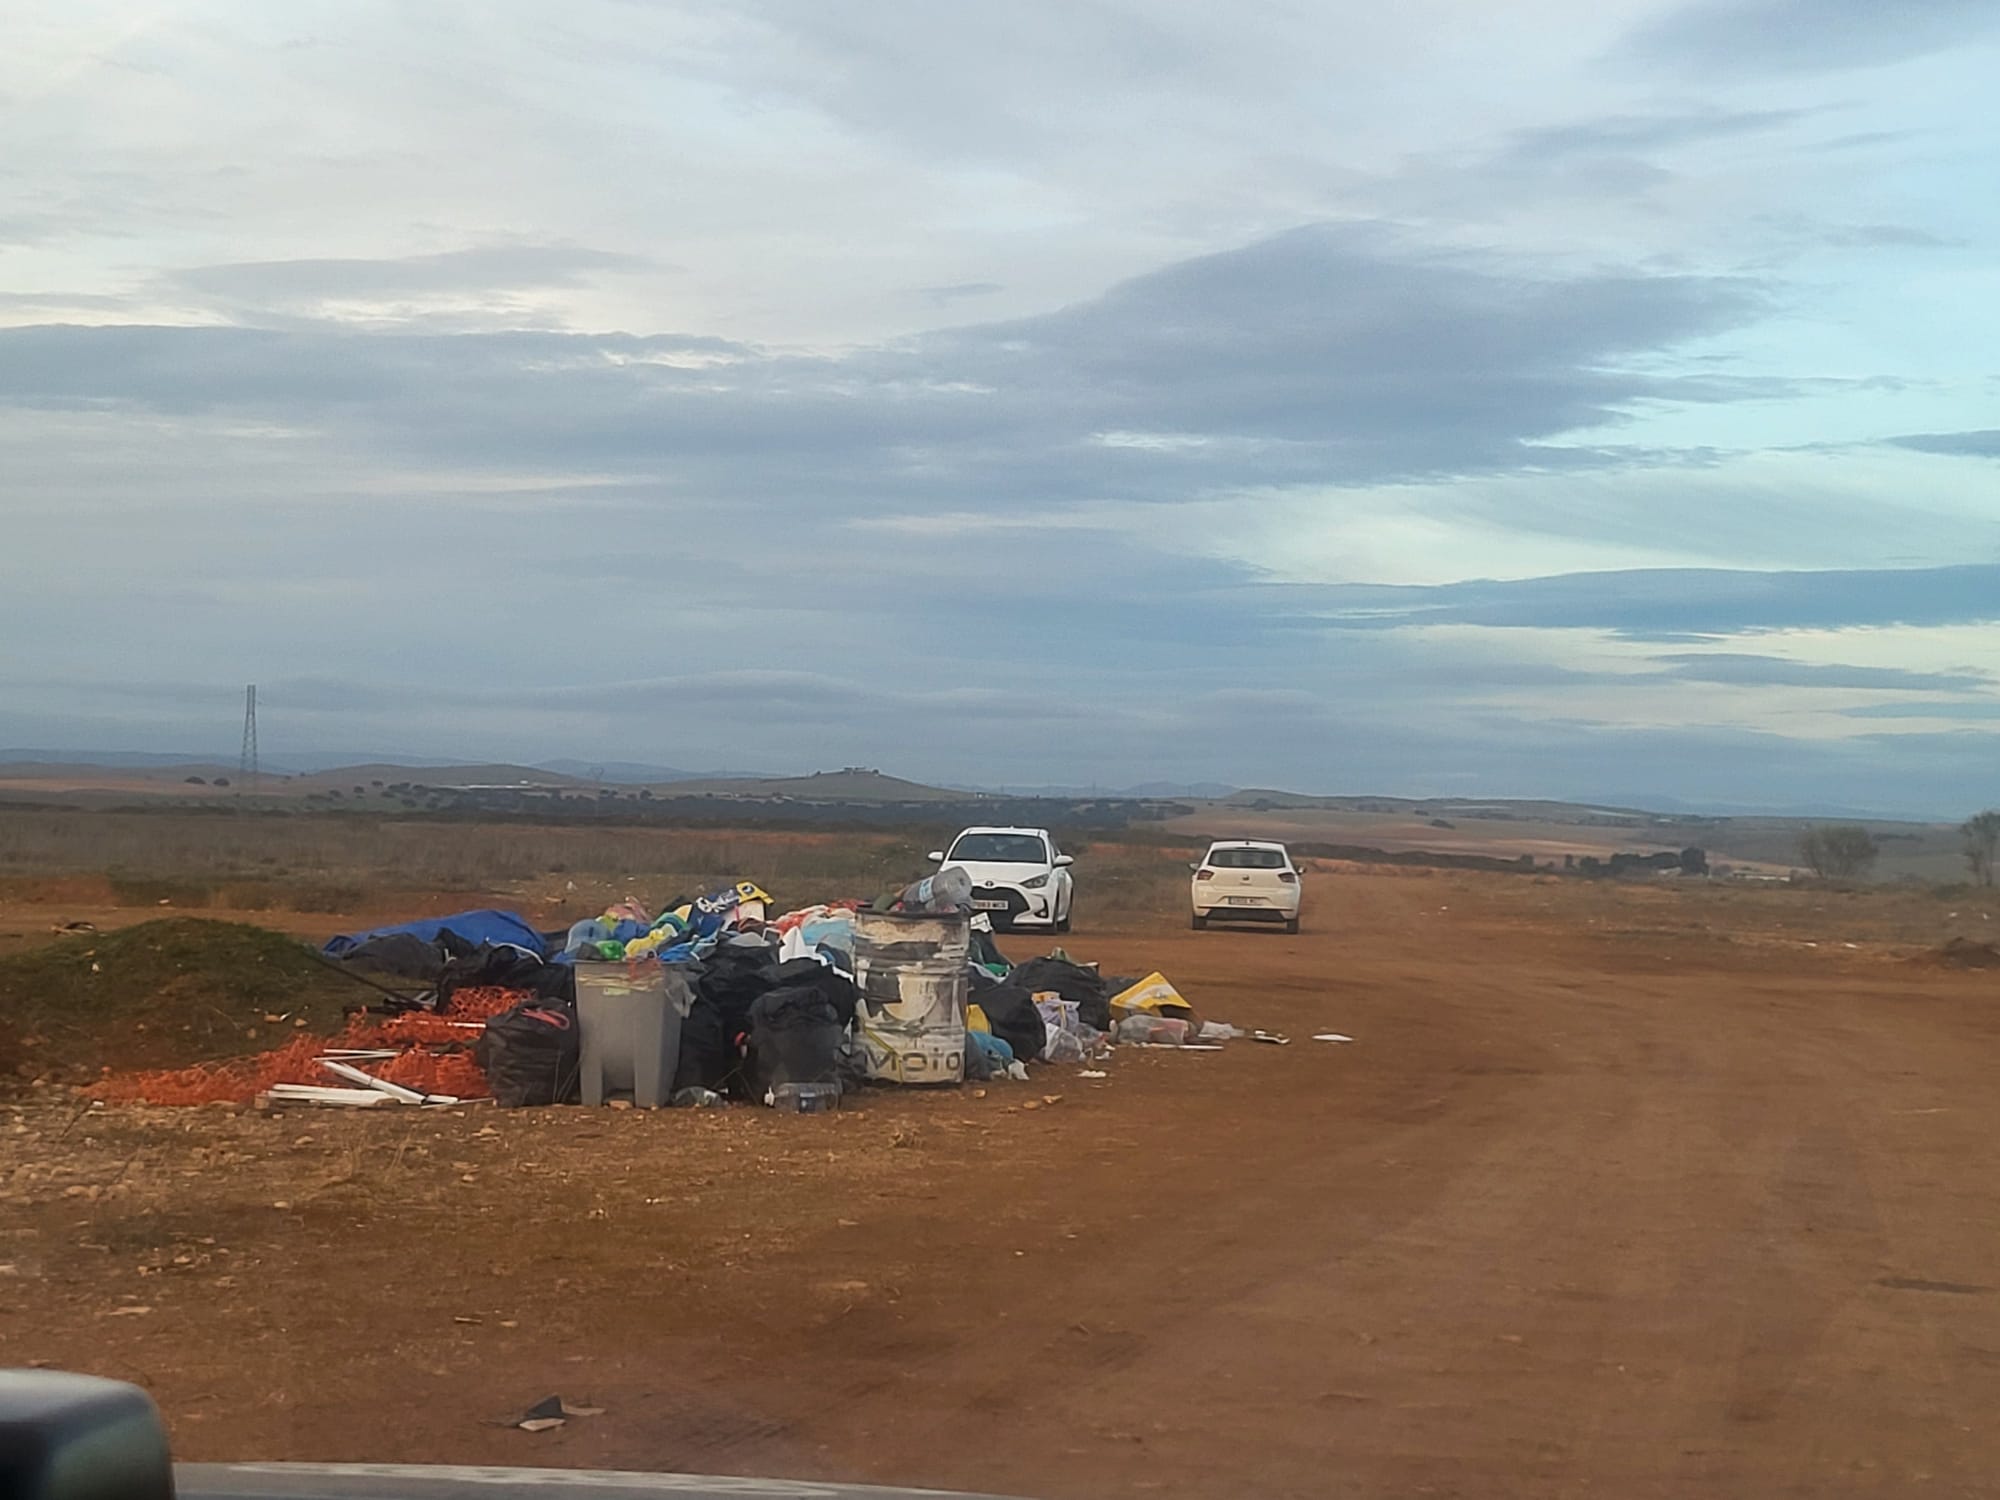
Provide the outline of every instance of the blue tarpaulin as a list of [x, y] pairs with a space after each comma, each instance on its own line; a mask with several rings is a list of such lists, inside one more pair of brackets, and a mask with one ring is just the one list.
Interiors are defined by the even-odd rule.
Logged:
[[340, 958], [368, 941], [404, 933], [424, 942], [434, 942], [441, 933], [448, 930], [474, 947], [482, 943], [503, 944], [526, 949], [539, 958], [547, 958], [549, 948], [541, 933], [517, 913], [488, 909], [463, 912], [445, 917], [385, 927], [360, 933], [338, 935], [327, 941], [322, 951], [330, 958]]

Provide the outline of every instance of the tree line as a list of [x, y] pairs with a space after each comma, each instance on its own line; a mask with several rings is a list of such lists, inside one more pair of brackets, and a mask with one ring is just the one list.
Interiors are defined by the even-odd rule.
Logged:
[[[1881, 850], [1875, 836], [1860, 825], [1813, 825], [1801, 832], [1797, 849], [1801, 860], [1818, 879], [1847, 880], [1863, 878], [1874, 867]], [[1988, 809], [1973, 816], [1960, 825], [1963, 853], [1974, 883], [1990, 887], [1995, 883], [1996, 854], [2000, 854], [2000, 809]]]

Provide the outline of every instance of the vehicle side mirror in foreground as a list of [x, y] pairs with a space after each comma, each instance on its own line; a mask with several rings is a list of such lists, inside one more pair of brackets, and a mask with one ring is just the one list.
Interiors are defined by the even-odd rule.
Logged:
[[174, 1500], [173, 1473], [165, 1430], [153, 1401], [136, 1386], [88, 1376], [35, 1370], [0, 1370], [0, 1494], [17, 1500]]
[[1054, 861], [1054, 866], [1059, 868], [1064, 867], [1068, 867], [1074, 864], [1074, 860], [1072, 856], [1065, 854], [1059, 854]]
[[926, 858], [931, 862], [940, 863], [944, 860], [945, 856], [942, 851], [932, 851], [927, 854]]

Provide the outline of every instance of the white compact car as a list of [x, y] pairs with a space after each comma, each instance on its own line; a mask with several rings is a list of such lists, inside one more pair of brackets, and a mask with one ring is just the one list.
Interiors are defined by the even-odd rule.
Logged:
[[989, 916], [996, 930], [1036, 925], [1064, 934], [1070, 930], [1073, 899], [1072, 857], [1060, 852], [1047, 830], [1011, 827], [974, 827], [960, 832], [947, 851], [934, 851], [928, 856], [942, 867], [961, 866], [972, 880], [972, 908]]
[[1301, 901], [1300, 873], [1282, 842], [1236, 840], [1213, 842], [1202, 860], [1191, 867], [1192, 926], [1199, 931], [1215, 920], [1283, 921], [1288, 933], [1298, 933]]

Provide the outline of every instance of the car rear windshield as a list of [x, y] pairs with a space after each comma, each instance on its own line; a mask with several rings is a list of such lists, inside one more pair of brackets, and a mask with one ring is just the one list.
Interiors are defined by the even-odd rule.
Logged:
[[963, 835], [954, 845], [948, 860], [963, 862], [1043, 864], [1047, 862], [1047, 852], [1043, 842], [1038, 836], [1017, 834], [984, 833]]
[[1209, 853], [1207, 862], [1211, 867], [1221, 869], [1251, 869], [1274, 870], [1288, 868], [1287, 856], [1283, 850], [1263, 848], [1213, 848]]

